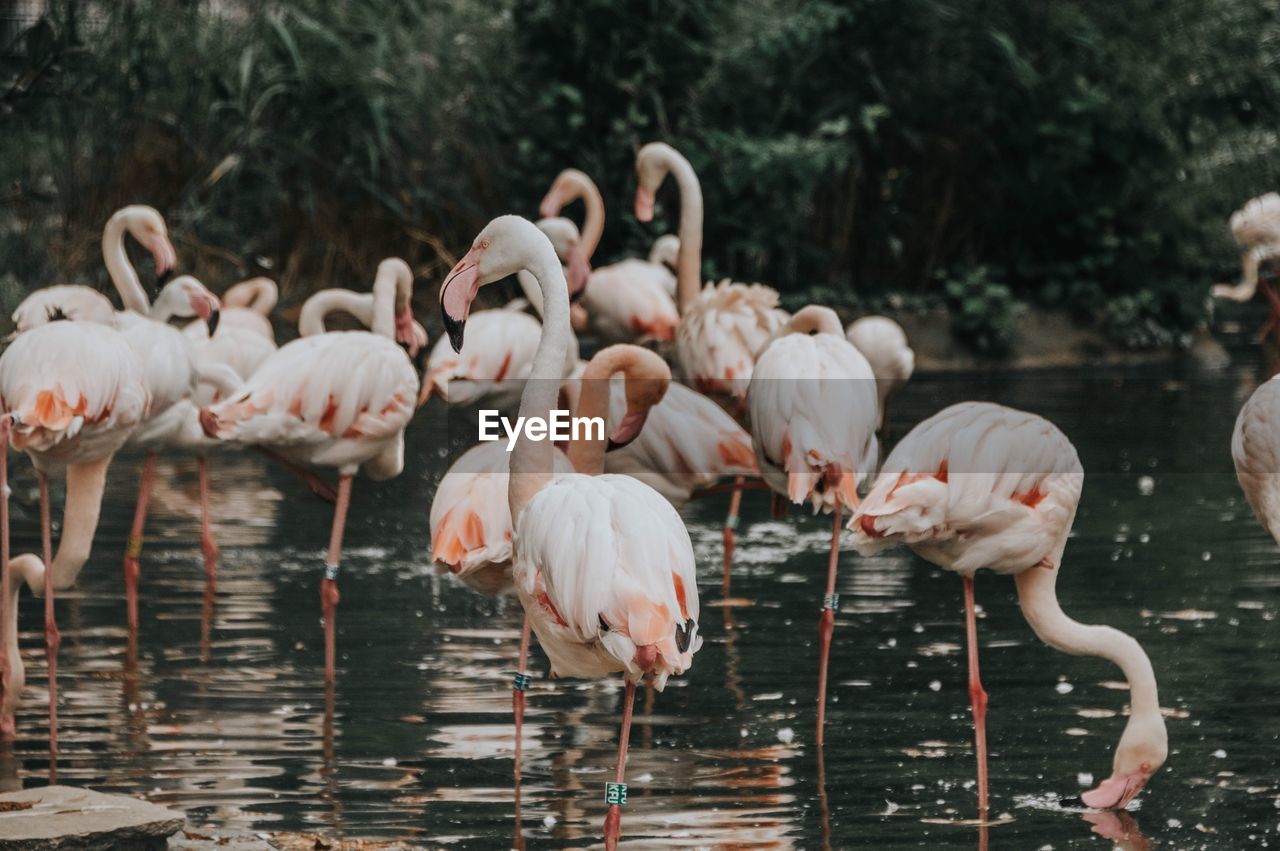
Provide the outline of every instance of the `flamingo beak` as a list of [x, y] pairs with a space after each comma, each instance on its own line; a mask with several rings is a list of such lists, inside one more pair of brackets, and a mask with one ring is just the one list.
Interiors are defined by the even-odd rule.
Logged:
[[1082, 794], [1079, 798], [1085, 806], [1096, 809], [1109, 810], [1123, 809], [1143, 789], [1150, 775], [1141, 771], [1136, 771], [1128, 774], [1115, 774], [1105, 780], [1094, 789]]
[[590, 265], [580, 245], [575, 244], [568, 250], [568, 279], [569, 295], [571, 302], [576, 301], [585, 290], [591, 271]]
[[410, 306], [407, 303], [397, 315], [395, 321], [395, 337], [397, 342], [405, 348], [411, 359], [415, 359], [420, 351], [425, 345], [424, 341], [425, 331], [416, 323]]
[[544, 197], [540, 203], [539, 208], [539, 215], [543, 218], [552, 218], [558, 215], [564, 204], [562, 193], [558, 187], [553, 186]]
[[155, 239], [151, 249], [154, 261], [158, 284], [162, 285], [167, 282], [176, 267], [176, 252], [166, 235], [162, 234]]
[[191, 306], [196, 316], [206, 323], [209, 336], [213, 336], [219, 324], [221, 304], [217, 297], [206, 293], [193, 293], [190, 298]]
[[654, 215], [655, 197], [652, 191], [642, 186], [637, 188], [634, 209], [635, 216], [640, 222], [645, 223], [652, 221]]
[[634, 440], [641, 432], [646, 421], [648, 413], [647, 411], [627, 412], [617, 428], [609, 435], [607, 450], [611, 451], [615, 449], [623, 448]]
[[453, 268], [441, 286], [440, 297], [442, 320], [454, 351], [459, 353], [463, 345], [465, 325], [471, 304], [477, 296], [480, 285], [479, 262], [484, 249], [477, 246], [472, 248]]

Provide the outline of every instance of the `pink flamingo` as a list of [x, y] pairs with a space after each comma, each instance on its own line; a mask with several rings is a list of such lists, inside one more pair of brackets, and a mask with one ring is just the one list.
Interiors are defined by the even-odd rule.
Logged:
[[1272, 377], [1257, 388], [1242, 408], [1234, 426], [1231, 448], [1233, 460], [1240, 486], [1259, 521], [1276, 540], [1280, 543], [1280, 482], [1276, 475], [1280, 470], [1280, 377]]
[[838, 597], [836, 590], [842, 511], [858, 507], [857, 485], [876, 468], [878, 450], [875, 434], [878, 410], [871, 368], [856, 348], [844, 338], [838, 317], [829, 307], [809, 306], [793, 315], [757, 359], [746, 398], [758, 463], [765, 483], [795, 504], [811, 503], [815, 511], [834, 513], [826, 590], [819, 623], [820, 649], [816, 744], [823, 745], [828, 661]]
[[339, 474], [335, 511], [321, 588], [321, 602], [325, 628], [325, 683], [335, 680], [335, 619], [339, 597], [337, 583], [343, 537], [354, 475], [362, 467], [371, 479], [382, 480], [398, 475], [403, 467], [403, 432], [412, 416], [420, 381], [411, 359], [417, 353], [413, 337], [410, 301], [402, 295], [410, 290], [413, 275], [403, 261], [393, 258], [380, 262], [374, 284], [371, 331], [330, 332], [291, 341], [269, 357], [238, 393], [201, 411], [201, 423], [206, 433], [219, 439], [269, 447], [294, 463], [336, 468]]
[[[571, 474], [554, 477], [554, 446], [522, 437], [511, 452], [509, 502], [516, 526], [513, 572], [517, 591], [539, 641], [551, 660], [553, 675], [597, 677], [623, 671], [627, 682], [615, 783], [607, 786], [606, 848], [616, 848], [620, 833], [620, 803], [625, 799], [624, 772], [635, 684], [648, 672], [661, 690], [669, 675], [685, 672], [702, 641], [697, 634], [698, 601], [693, 550], [680, 516], [656, 491], [628, 476]], [[444, 323], [455, 348], [462, 348], [468, 310], [480, 287], [523, 268], [532, 273], [542, 289], [545, 308], [543, 332], [521, 403], [521, 415], [545, 417], [556, 404], [561, 366], [569, 346], [569, 296], [560, 265], [551, 244], [531, 223], [513, 215], [492, 220], [442, 284], [440, 295]]]
[[274, 342], [275, 338], [274, 329], [269, 318], [278, 302], [279, 292], [277, 284], [270, 278], [260, 276], [245, 280], [231, 286], [222, 296], [223, 310], [222, 323], [229, 327], [243, 327], [254, 331]]
[[[541, 332], [540, 320], [523, 311], [526, 303], [541, 315], [541, 293], [528, 277], [518, 276], [527, 301], [517, 301], [503, 308], [476, 311], [471, 318], [469, 345], [457, 352], [443, 337], [431, 351], [427, 363], [427, 378], [419, 402], [424, 404], [432, 394], [437, 394], [450, 404], [483, 404], [506, 411], [517, 406], [524, 382], [528, 376]], [[577, 227], [565, 219], [544, 219], [537, 225], [551, 241], [561, 259], [569, 263], [570, 296], [578, 294], [586, 282], [589, 271], [583, 252], [577, 247], [579, 237]], [[571, 335], [560, 377], [571, 375], [578, 361], [577, 338]]]
[[[1252, 300], [1260, 283], [1260, 269], [1263, 263], [1280, 257], [1280, 194], [1271, 192], [1250, 200], [1232, 215], [1229, 222], [1234, 239], [1243, 251], [1241, 260], [1243, 278], [1237, 285], [1217, 284], [1212, 289], [1212, 296], [1242, 302]], [[1265, 339], [1280, 321], [1280, 296], [1275, 289], [1274, 275], [1271, 279], [1261, 281], [1263, 293], [1270, 306], [1270, 315], [1259, 331], [1259, 339]]]
[[879, 407], [877, 430], [882, 432], [888, 416], [888, 401], [890, 396], [912, 376], [914, 369], [914, 353], [909, 345], [904, 331], [898, 323], [884, 316], [865, 316], [851, 323], [845, 330], [845, 336], [866, 358], [875, 377]]
[[[587, 325], [603, 344], [672, 340], [680, 316], [674, 301], [675, 277], [665, 265], [652, 258], [648, 260], [628, 259], [592, 271], [581, 297], [581, 303], [587, 314]], [[576, 200], [582, 200], [586, 210], [582, 231], [582, 250], [588, 258], [592, 257], [603, 232], [605, 209], [603, 199], [597, 186], [585, 173], [576, 169], [566, 169], [558, 175], [540, 205], [540, 214], [545, 217], [557, 216], [564, 207]], [[664, 243], [663, 252], [669, 250]]]
[[1135, 639], [1113, 627], [1084, 625], [1067, 617], [1057, 601], [1055, 586], [1083, 483], [1083, 471], [1073, 445], [1055, 425], [1038, 416], [983, 401], [953, 405], [917, 425], [893, 450], [865, 500], [850, 521], [856, 547], [865, 554], [894, 543], [905, 543], [925, 559], [960, 574], [963, 580], [971, 698], [978, 765], [978, 800], [981, 819], [988, 817], [988, 791], [985, 717], [988, 699], [979, 675], [973, 577], [980, 568], [1013, 575], [1024, 615], [1041, 641], [1068, 654], [1103, 657], [1119, 666], [1130, 686], [1131, 714], [1114, 755], [1112, 776], [1081, 796], [1085, 806], [1119, 810], [1135, 797], [1167, 758], [1167, 735], [1158, 700], [1156, 679], [1149, 658]]
[[[150, 401], [142, 364], [124, 335], [111, 326], [85, 321], [52, 321], [20, 334], [0, 357], [0, 410], [11, 423], [12, 446], [27, 453], [37, 471], [41, 499], [42, 555], [22, 554], [11, 560], [12, 575], [26, 581], [34, 593], [44, 597], [46, 654], [48, 660], [51, 776], [56, 776], [57, 734], [57, 654], [60, 638], [54, 614], [55, 592], [71, 588], [88, 559], [99, 515], [106, 474], [111, 458], [145, 417]], [[53, 555], [47, 481], [50, 474], [66, 473], [66, 497], [63, 522], [57, 553]], [[13, 737], [12, 726], [0, 731], [0, 737]]]

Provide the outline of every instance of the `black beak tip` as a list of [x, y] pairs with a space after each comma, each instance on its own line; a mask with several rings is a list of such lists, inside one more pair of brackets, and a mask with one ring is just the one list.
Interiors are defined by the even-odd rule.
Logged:
[[451, 344], [455, 352], [460, 353], [464, 339], [465, 319], [461, 320], [455, 320], [448, 313], [442, 309], [442, 314], [443, 324]]
[[216, 331], [220, 321], [220, 311], [214, 309], [206, 321], [209, 336], [212, 337]]

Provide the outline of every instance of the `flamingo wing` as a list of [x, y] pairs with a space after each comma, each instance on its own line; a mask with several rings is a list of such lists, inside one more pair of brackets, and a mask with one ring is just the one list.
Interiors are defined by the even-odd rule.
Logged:
[[513, 573], [517, 591], [557, 675], [593, 677], [621, 670], [634, 682], [644, 673], [636, 658], [641, 647], [656, 653], [652, 669], [658, 689], [664, 686], [668, 676], [686, 671], [702, 641], [696, 632], [699, 610], [694, 557], [687, 531], [675, 509], [653, 489], [631, 477], [606, 474], [594, 477], [572, 474], [558, 478], [539, 491], [517, 519]]
[[1280, 439], [1280, 380], [1274, 377], [1259, 386], [1242, 408], [1234, 426], [1231, 449], [1238, 480], [1247, 499], [1263, 526], [1280, 542]]
[[856, 548], [865, 554], [892, 542], [904, 542], [938, 565], [967, 574], [984, 567], [1000, 572], [1018, 572], [1038, 565], [1057, 567], [1083, 486], [1083, 470], [1073, 445], [1055, 425], [1036, 415], [985, 402], [969, 402], [951, 406], [916, 426], [893, 450], [869, 493], [850, 522]]
[[686, 379], [703, 392], [729, 394], [739, 398], [744, 396], [753, 370], [755, 357], [785, 320], [785, 315], [778, 307], [778, 295], [775, 290], [758, 284], [747, 285], [727, 281], [705, 288], [685, 312], [676, 333], [677, 358]]
[[455, 354], [447, 337], [441, 337], [433, 348], [427, 362], [427, 378], [448, 402], [463, 404], [478, 400], [502, 385], [516, 386], [528, 376], [541, 334], [541, 324], [530, 315], [513, 310], [498, 309], [474, 312], [468, 321], [462, 351]]
[[673, 339], [679, 320], [679, 312], [668, 288], [674, 288], [674, 275], [663, 265], [631, 259], [592, 271], [580, 303], [588, 312], [589, 322], [602, 344], [621, 343], [639, 343], [652, 340], [667, 341]]

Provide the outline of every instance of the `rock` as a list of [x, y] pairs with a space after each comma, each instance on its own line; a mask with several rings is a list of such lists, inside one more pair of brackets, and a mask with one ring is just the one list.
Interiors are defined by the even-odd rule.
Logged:
[[0, 795], [0, 847], [17, 851], [33, 851], [37, 849], [76, 849], [80, 851], [106, 851], [110, 849], [164, 849], [169, 836], [181, 829], [185, 822], [185, 814], [130, 797], [59, 785], [34, 788]]

